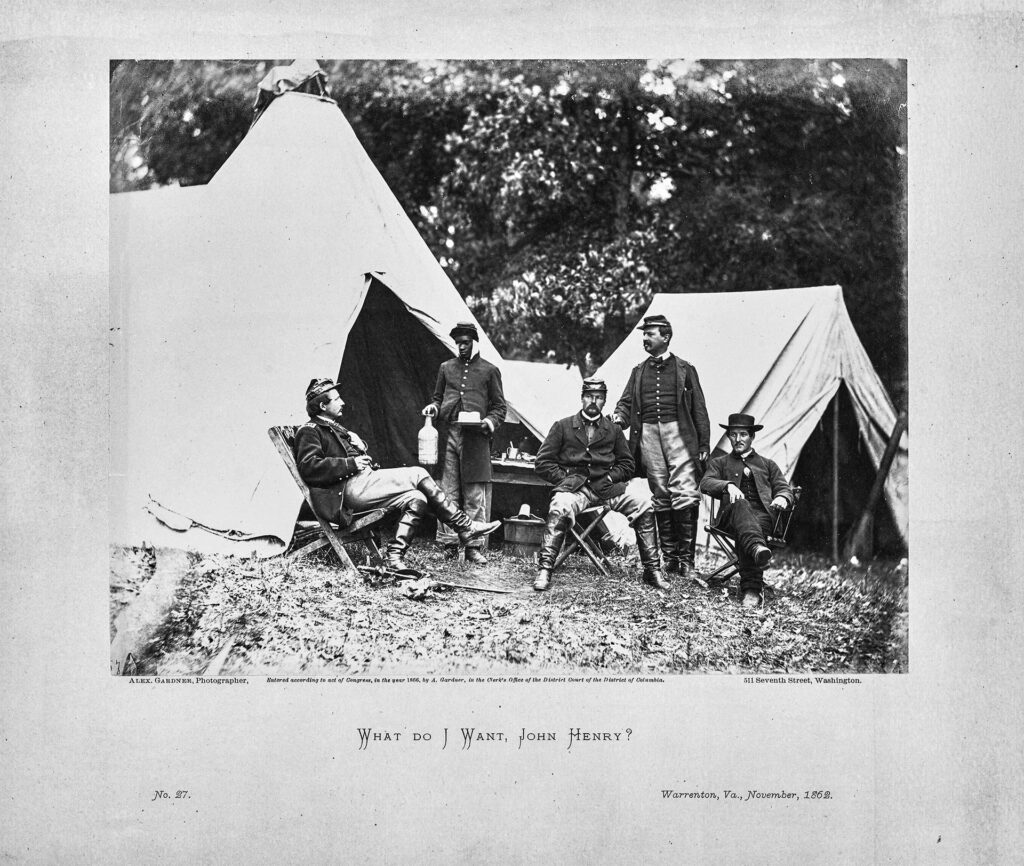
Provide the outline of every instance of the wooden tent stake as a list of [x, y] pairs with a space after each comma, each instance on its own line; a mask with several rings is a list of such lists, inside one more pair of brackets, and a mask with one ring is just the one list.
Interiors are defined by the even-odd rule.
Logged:
[[878, 467], [873, 484], [860, 517], [848, 535], [844, 544], [843, 557], [848, 559], [855, 555], [861, 558], [870, 557], [873, 552], [873, 515], [884, 488], [884, 483], [898, 450], [900, 440], [907, 427], [908, 421], [906, 413], [900, 413], [897, 419]]
[[839, 426], [839, 391], [838, 388], [833, 399], [833, 427], [832, 431], [833, 441], [832, 482], [832, 531], [831, 535], [832, 557], [833, 562], [837, 562], [839, 557], [838, 534], [839, 506], [839, 467], [838, 448]]

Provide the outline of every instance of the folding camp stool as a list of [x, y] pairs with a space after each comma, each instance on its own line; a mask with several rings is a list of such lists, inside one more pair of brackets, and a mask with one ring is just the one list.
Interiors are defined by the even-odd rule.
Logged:
[[[709, 538], [714, 541], [727, 558], [726, 563], [714, 571], [704, 576], [705, 581], [721, 584], [726, 582], [739, 571], [735, 537], [729, 532], [715, 526], [719, 502], [713, 497], [711, 503], [711, 518], [705, 529]], [[802, 487], [792, 487], [794, 502], [790, 507], [783, 509], [772, 509], [773, 523], [766, 538], [766, 544], [773, 552], [786, 546], [786, 540], [792, 516], [799, 501], [802, 491]]]
[[379, 562], [383, 561], [380, 545], [380, 525], [387, 516], [387, 509], [376, 509], [354, 514], [351, 523], [343, 528], [336, 528], [329, 522], [316, 514], [309, 489], [299, 473], [294, 454], [294, 440], [296, 427], [288, 425], [268, 428], [268, 435], [314, 514], [318, 525], [297, 531], [284, 555], [287, 561], [292, 561], [315, 551], [329, 544], [341, 560], [343, 570], [355, 572], [355, 565], [343, 545], [360, 541]]
[[[612, 509], [609, 504], [597, 504], [587, 507], [578, 513], [568, 529], [569, 537], [555, 561], [553, 568], [558, 568], [570, 554], [580, 547], [605, 578], [610, 576], [611, 563], [602, 549], [598, 540], [591, 536], [601, 524], [604, 518]], [[581, 518], [594, 518], [581, 531]]]

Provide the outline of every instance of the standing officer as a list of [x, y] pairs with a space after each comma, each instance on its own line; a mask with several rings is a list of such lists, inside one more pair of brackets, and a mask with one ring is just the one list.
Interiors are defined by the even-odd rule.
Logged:
[[710, 449], [710, 426], [704, 398], [696, 369], [687, 362], [673, 355], [668, 349], [672, 334], [671, 324], [663, 315], [647, 316], [637, 330], [643, 331], [643, 347], [651, 357], [634, 368], [614, 412], [614, 420], [621, 427], [629, 426], [629, 437], [638, 476], [646, 475], [652, 489], [655, 513], [666, 570], [690, 577], [695, 576], [694, 563], [699, 502], [698, 481]]
[[583, 383], [581, 412], [555, 422], [539, 450], [535, 464], [536, 474], [554, 485], [546, 529], [538, 559], [539, 569], [532, 588], [543, 592], [550, 587], [551, 570], [560, 551], [569, 525], [584, 508], [599, 502], [608, 504], [616, 511], [626, 515], [634, 528], [645, 582], [657, 589], [667, 589], [663, 582], [652, 514], [651, 493], [647, 482], [633, 477], [633, 459], [622, 432], [603, 412], [608, 388], [603, 380], [588, 377]]
[[[458, 357], [445, 361], [440, 365], [432, 401], [422, 411], [423, 415], [439, 418], [439, 434], [445, 437], [441, 486], [445, 493], [474, 520], [484, 522], [489, 520], [492, 471], [490, 453], [491, 438], [506, 416], [507, 405], [504, 398], [500, 370], [473, 352], [474, 341], [479, 342], [479, 334], [473, 322], [456, 324], [450, 333], [458, 348]], [[438, 524], [437, 540], [451, 552], [457, 548], [458, 538], [449, 528]], [[478, 539], [466, 547], [466, 562], [484, 565], [487, 561], [481, 552], [482, 540]], [[482, 420], [481, 427], [461, 426], [457, 420], [460, 412], [477, 412]]]

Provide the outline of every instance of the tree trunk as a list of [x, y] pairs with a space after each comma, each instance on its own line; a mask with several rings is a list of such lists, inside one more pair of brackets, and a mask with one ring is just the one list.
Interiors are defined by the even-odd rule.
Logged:
[[619, 121], [619, 143], [615, 190], [615, 205], [614, 226], [615, 234], [620, 237], [626, 233], [628, 227], [629, 201], [631, 190], [633, 158], [633, 151], [635, 140], [632, 118], [633, 114], [633, 104], [631, 99], [627, 96], [622, 99]]

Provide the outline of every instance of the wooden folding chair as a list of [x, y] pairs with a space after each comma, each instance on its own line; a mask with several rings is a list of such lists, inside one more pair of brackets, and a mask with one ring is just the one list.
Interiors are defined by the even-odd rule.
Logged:
[[[577, 514], [575, 519], [570, 525], [568, 531], [569, 536], [554, 564], [553, 569], [558, 568], [568, 556], [578, 549], [582, 549], [605, 578], [610, 576], [611, 563], [601, 547], [598, 539], [591, 536], [601, 524], [604, 518], [612, 509], [608, 504], [596, 504], [586, 508]], [[581, 529], [581, 525], [588, 518], [593, 519]]]
[[[717, 514], [719, 503], [717, 499], [711, 498], [712, 509], [711, 518], [705, 528], [709, 538], [714, 541], [726, 557], [726, 563], [703, 578], [709, 582], [723, 583], [739, 572], [736, 548], [736, 540], [733, 534], [716, 526]], [[795, 499], [790, 507], [783, 509], [772, 509], [773, 517], [773, 524], [766, 537], [766, 545], [774, 551], [786, 547], [786, 539], [793, 514], [801, 496], [802, 488], [798, 486], [791, 488]]]
[[286, 560], [290, 561], [309, 554], [329, 544], [338, 556], [345, 571], [355, 572], [355, 565], [343, 545], [360, 541], [378, 561], [383, 561], [380, 546], [380, 525], [387, 516], [387, 509], [377, 509], [354, 514], [352, 522], [343, 529], [337, 528], [316, 514], [309, 489], [299, 473], [294, 454], [294, 442], [296, 426], [286, 425], [268, 428], [268, 435], [303, 495], [315, 517], [318, 525], [300, 529], [294, 533], [293, 538], [284, 555]]

